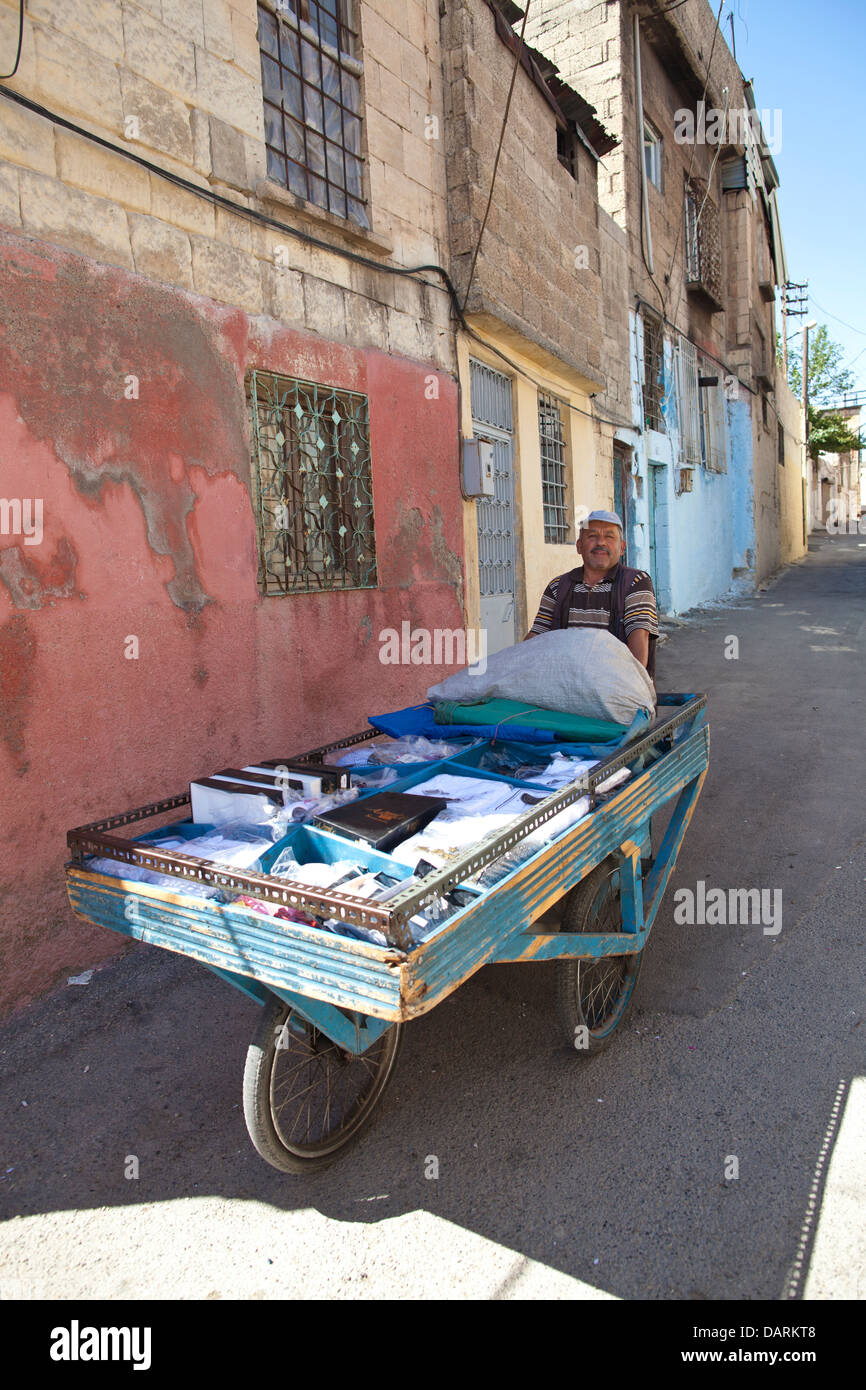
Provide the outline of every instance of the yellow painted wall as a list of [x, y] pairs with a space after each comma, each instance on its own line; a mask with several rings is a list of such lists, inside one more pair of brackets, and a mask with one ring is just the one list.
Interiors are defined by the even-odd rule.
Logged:
[[781, 564], [788, 564], [804, 556], [807, 548], [804, 538], [803, 513], [803, 485], [805, 476], [804, 455], [802, 440], [802, 416], [800, 403], [783, 381], [780, 372], [777, 376], [776, 405], [779, 419], [785, 430], [785, 466], [779, 468], [780, 493], [780, 522]]
[[[511, 378], [514, 442], [516, 586], [515, 628], [518, 641], [533, 622], [542, 592], [551, 579], [575, 566], [579, 559], [575, 551], [574, 508], [582, 504], [588, 509], [612, 506], [612, 480], [603, 483], [596, 477], [596, 447], [589, 392], [598, 389], [597, 384], [585, 380], [561, 363], [560, 370], [543, 366], [516, 348], [512, 331], [497, 342], [486, 320], [484, 338], [499, 347], [520, 371], [515, 370], [476, 339], [461, 332], [458, 341], [458, 364], [461, 387], [462, 433], [467, 439], [473, 435], [470, 396], [470, 356]], [[551, 544], [544, 541], [540, 450], [537, 401], [539, 388], [547, 391], [576, 408], [563, 412], [572, 539], [566, 544]], [[464, 502], [464, 537], [467, 573], [466, 594], [466, 627], [477, 627], [480, 622], [476, 501]]]

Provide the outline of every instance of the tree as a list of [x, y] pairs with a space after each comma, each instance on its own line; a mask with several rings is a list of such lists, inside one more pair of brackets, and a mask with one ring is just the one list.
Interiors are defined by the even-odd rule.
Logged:
[[[854, 373], [840, 365], [845, 350], [830, 338], [826, 325], [821, 325], [809, 335], [809, 400], [817, 406], [829, 404], [852, 389], [854, 384]], [[798, 352], [790, 352], [788, 360], [788, 380], [792, 391], [799, 398], [802, 394], [802, 349]]]
[[821, 453], [845, 453], [859, 450], [865, 445], [859, 434], [852, 431], [848, 420], [837, 412], [814, 407], [810, 403], [808, 409], [809, 418], [808, 451], [811, 458], [816, 461]]
[[[809, 456], [816, 461], [820, 453], [843, 453], [864, 448], [860, 435], [852, 431], [849, 423], [841, 414], [825, 408], [832, 402], [836, 401], [854, 386], [854, 373], [840, 365], [845, 350], [830, 338], [826, 325], [821, 325], [809, 335], [809, 378], [808, 385], [809, 407]], [[802, 394], [802, 348], [799, 352], [790, 352], [788, 360], [788, 379], [791, 390], [799, 398]], [[781, 342], [777, 334], [777, 359], [781, 364]]]

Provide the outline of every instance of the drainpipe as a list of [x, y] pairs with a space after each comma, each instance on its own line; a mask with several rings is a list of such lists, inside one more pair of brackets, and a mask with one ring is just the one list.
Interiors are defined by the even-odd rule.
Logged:
[[641, 232], [644, 257], [649, 273], [653, 276], [654, 270], [650, 225], [649, 221], [647, 177], [643, 145], [644, 139], [644, 121], [640, 51], [639, 15], [635, 13], [633, 20], [634, 52], [638, 133], [638, 152], [641, 175]]

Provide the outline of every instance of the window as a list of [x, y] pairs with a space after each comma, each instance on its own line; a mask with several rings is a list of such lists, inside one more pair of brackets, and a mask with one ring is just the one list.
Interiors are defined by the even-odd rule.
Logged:
[[644, 163], [647, 177], [654, 186], [661, 190], [662, 186], [662, 140], [660, 136], [648, 122], [644, 120], [643, 137]]
[[778, 434], [778, 463], [784, 466], [785, 462], [785, 431], [780, 421], [777, 426]]
[[694, 467], [702, 462], [701, 443], [701, 393], [698, 383], [697, 352], [694, 344], [681, 335], [678, 342], [677, 359], [678, 390], [679, 402], [679, 443], [680, 467]]
[[663, 404], [665, 392], [664, 367], [664, 338], [661, 320], [644, 310], [641, 314], [643, 329], [643, 395], [645, 428], [666, 432], [666, 426], [663, 411]]
[[261, 589], [268, 595], [339, 589], [376, 588], [377, 578], [367, 396], [256, 370], [249, 375], [249, 392], [252, 415], [253, 469], [256, 485]]
[[570, 538], [567, 505], [567, 491], [565, 461], [565, 442], [561, 407], [564, 403], [545, 393], [539, 393], [538, 401], [542, 486], [542, 497], [545, 543], [566, 543]]
[[726, 421], [725, 402], [718, 365], [700, 353], [698, 359], [699, 378], [701, 462], [708, 471], [726, 472]]
[[712, 309], [722, 309], [721, 286], [721, 250], [718, 211], [707, 195], [707, 187], [701, 180], [690, 179], [686, 181], [684, 203], [685, 239], [685, 274], [687, 289], [701, 293], [709, 302]]
[[361, 132], [360, 62], [356, 59], [357, 37], [349, 22], [350, 0], [274, 0], [274, 9], [260, 1], [258, 12], [268, 176], [308, 201], [368, 228], [370, 224], [365, 202]]
[[557, 156], [559, 161], [576, 182], [578, 177], [578, 163], [577, 142], [575, 134], [570, 127], [565, 129], [557, 129]]

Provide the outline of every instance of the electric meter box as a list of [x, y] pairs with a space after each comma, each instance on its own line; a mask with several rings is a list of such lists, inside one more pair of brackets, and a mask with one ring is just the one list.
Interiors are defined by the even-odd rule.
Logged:
[[491, 441], [477, 438], [462, 440], [462, 490], [465, 497], [491, 497], [495, 495], [494, 446]]

